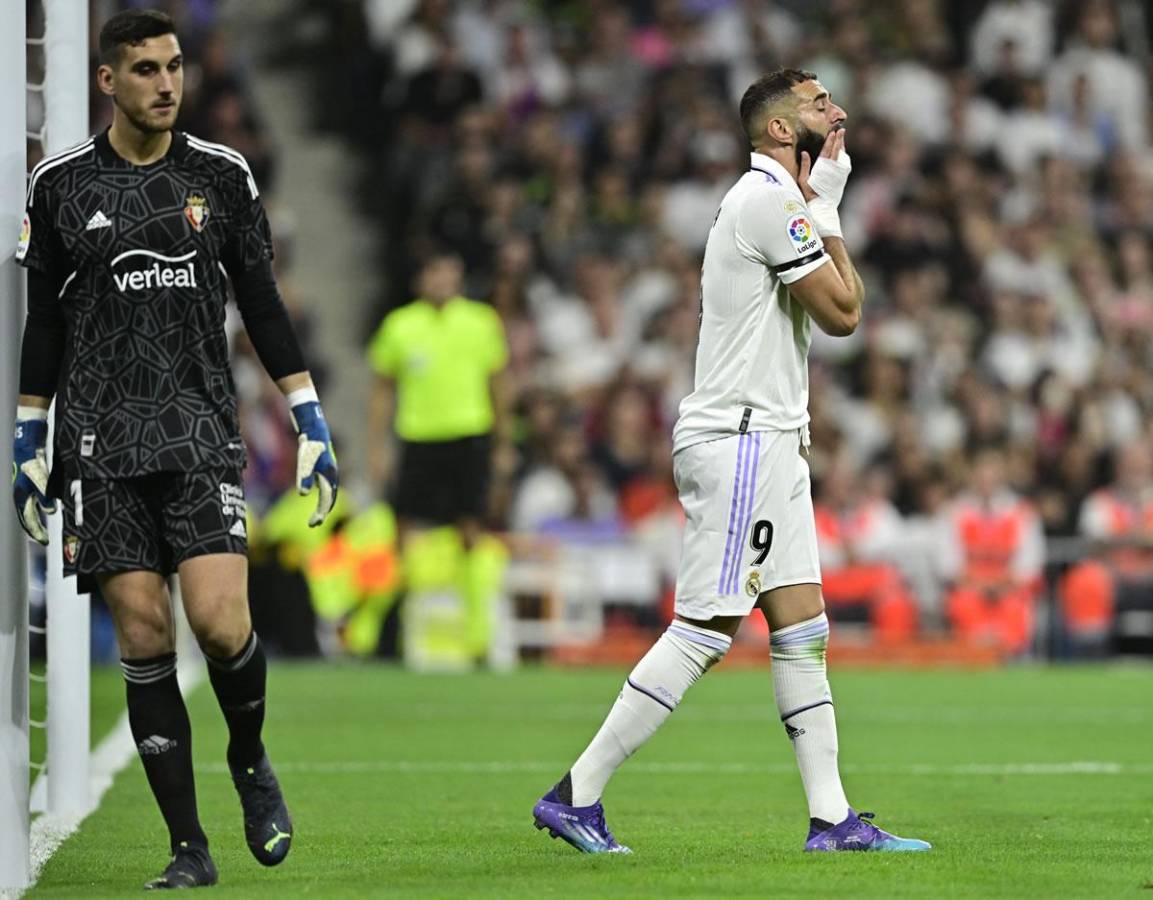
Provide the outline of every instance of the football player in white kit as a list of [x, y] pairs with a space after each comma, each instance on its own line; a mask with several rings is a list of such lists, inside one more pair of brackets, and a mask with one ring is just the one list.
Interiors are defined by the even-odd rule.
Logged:
[[602, 727], [565, 777], [534, 806], [535, 825], [584, 852], [630, 852], [608, 831], [601, 802], [603, 788], [622, 763], [655, 733], [697, 679], [724, 657], [744, 616], [760, 608], [771, 629], [772, 671], [776, 701], [787, 735], [793, 743], [809, 807], [808, 851], [906, 851], [931, 849], [927, 842], [893, 836], [850, 807], [839, 778], [836, 724], [825, 667], [829, 628], [824, 611], [808, 465], [808, 353], [813, 323], [830, 335], [850, 335], [859, 324], [864, 290], [842, 239], [838, 207], [852, 165], [844, 149], [846, 116], [812, 72], [784, 68], [761, 78], [746, 90], [739, 113], [753, 149], [748, 169], [724, 197], [707, 239], [702, 272], [700, 335], [693, 392], [683, 400], [674, 433], [674, 472], [686, 519], [673, 622], [632, 671]]

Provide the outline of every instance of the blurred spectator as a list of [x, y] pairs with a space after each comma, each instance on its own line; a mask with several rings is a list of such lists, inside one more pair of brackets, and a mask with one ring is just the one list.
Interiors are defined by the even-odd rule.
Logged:
[[990, 448], [979, 451], [973, 463], [969, 491], [953, 501], [941, 516], [938, 555], [941, 573], [953, 586], [946, 602], [947, 616], [959, 636], [971, 641], [991, 644], [1017, 655], [1028, 652], [1033, 642], [1044, 554], [1043, 536], [1040, 521], [1031, 506], [1007, 486], [1007, 460], [1003, 450]]
[[1119, 39], [1117, 12], [1112, 0], [1086, 0], [1075, 5], [1075, 30], [1067, 48], [1053, 63], [1048, 72], [1049, 94], [1056, 109], [1068, 109], [1073, 105], [1074, 91], [1079, 78], [1084, 78], [1089, 109], [1111, 121], [1121, 147], [1131, 151], [1147, 147], [1150, 140], [1147, 77], [1138, 64], [1117, 49]]
[[1019, 174], [1031, 171], [1043, 157], [1054, 155], [1060, 148], [1060, 121], [1050, 114], [1046, 101], [1044, 85], [1038, 78], [1020, 79], [1015, 92], [1016, 96], [1011, 108], [1005, 111], [998, 133], [997, 148], [1001, 161], [1011, 172]]
[[859, 616], [870, 623], [875, 637], [882, 641], [897, 641], [912, 637], [917, 631], [917, 606], [895, 563], [901, 554], [903, 524], [900, 516], [887, 497], [887, 488], [882, 471], [874, 470], [865, 477], [846, 459], [841, 459], [828, 469], [821, 481], [814, 508], [822, 579], [822, 592], [831, 617], [839, 621]]
[[941, 74], [932, 67], [916, 59], [902, 59], [887, 66], [875, 75], [866, 99], [870, 111], [877, 115], [887, 115], [904, 105], [917, 110], [917, 115], [908, 118], [907, 125], [919, 139], [931, 143], [943, 143], [948, 137], [949, 86]]
[[598, 470], [588, 462], [586, 444], [579, 429], [570, 424], [561, 428], [555, 436], [548, 456], [528, 472], [521, 484], [514, 501], [511, 516], [511, 524], [518, 531], [542, 533], [563, 531], [567, 524], [583, 522], [602, 527], [616, 534], [618, 527], [614, 498]]
[[1046, 0], [992, 0], [982, 11], [975, 24], [970, 39], [972, 66], [981, 76], [989, 76], [996, 72], [1005, 70], [1006, 55], [1012, 55], [1015, 69], [1026, 75], [1040, 75], [1051, 60], [1055, 40], [1054, 5]]
[[492, 79], [493, 100], [506, 110], [514, 121], [541, 106], [552, 106], [565, 102], [571, 90], [571, 80], [568, 72], [540, 41], [541, 34], [522, 23], [513, 23], [506, 31], [505, 38], [504, 59], [496, 66]]
[[450, 126], [461, 112], [479, 101], [482, 95], [482, 87], [479, 77], [464, 65], [458, 48], [448, 41], [436, 44], [428, 65], [417, 70], [409, 80], [404, 94], [403, 109], [407, 115], [430, 126]]
[[1079, 519], [1079, 532], [1093, 543], [1098, 555], [1071, 568], [1061, 582], [1060, 607], [1066, 632], [1075, 652], [1098, 655], [1107, 648], [1118, 591], [1124, 590], [1153, 591], [1153, 446], [1142, 440], [1118, 450], [1114, 458], [1115, 479], [1111, 484], [1094, 492], [1082, 504]]

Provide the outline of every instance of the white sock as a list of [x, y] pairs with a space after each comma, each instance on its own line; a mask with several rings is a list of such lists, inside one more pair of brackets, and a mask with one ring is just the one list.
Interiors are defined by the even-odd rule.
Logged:
[[826, 658], [829, 630], [827, 617], [823, 613], [818, 616], [773, 632], [771, 636], [772, 669], [776, 701], [787, 733], [793, 744], [809, 807], [810, 816], [835, 824], [847, 817], [849, 805], [842, 786], [838, 766], [838, 742], [835, 718], [826, 671]]
[[619, 696], [598, 733], [570, 770], [573, 806], [590, 806], [599, 800], [608, 781], [621, 764], [651, 737], [679, 703], [690, 686], [725, 655], [732, 643], [729, 636], [675, 620], [631, 672]]

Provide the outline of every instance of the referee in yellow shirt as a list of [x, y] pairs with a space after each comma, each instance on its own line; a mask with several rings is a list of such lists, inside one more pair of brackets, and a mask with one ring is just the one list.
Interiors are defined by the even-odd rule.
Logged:
[[509, 357], [501, 319], [491, 306], [461, 296], [463, 270], [460, 258], [446, 253], [431, 257], [421, 269], [418, 284], [420, 296], [386, 316], [369, 344], [369, 361], [378, 378], [370, 410], [371, 472], [378, 486], [386, 480], [390, 466], [385, 431], [395, 410], [394, 429], [400, 440], [400, 459], [392, 496], [401, 543], [412, 524], [457, 525], [467, 552], [476, 544], [486, 514], [493, 434], [500, 434], [505, 422], [500, 378]]

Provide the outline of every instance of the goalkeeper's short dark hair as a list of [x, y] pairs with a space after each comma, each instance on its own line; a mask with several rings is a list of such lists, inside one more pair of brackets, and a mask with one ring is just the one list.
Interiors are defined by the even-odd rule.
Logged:
[[123, 58], [123, 48], [128, 45], [138, 46], [148, 39], [168, 34], [175, 34], [175, 23], [169, 15], [161, 11], [145, 9], [124, 10], [108, 19], [101, 29], [99, 40], [100, 63], [115, 67]]
[[780, 68], [761, 77], [748, 87], [741, 99], [739, 108], [741, 120], [746, 134], [751, 142], [755, 145], [760, 136], [757, 121], [763, 112], [789, 94], [793, 86], [817, 78], [816, 73], [794, 68]]

